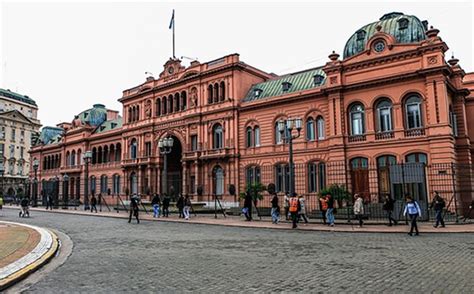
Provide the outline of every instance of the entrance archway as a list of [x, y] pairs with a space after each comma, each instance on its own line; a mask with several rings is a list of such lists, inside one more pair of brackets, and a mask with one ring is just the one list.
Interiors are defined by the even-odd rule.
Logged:
[[182, 150], [182, 146], [180, 141], [176, 136], [171, 136], [173, 139], [173, 145], [170, 152], [167, 156], [167, 176], [168, 177], [164, 178], [164, 173], [162, 173], [163, 177], [162, 182], [166, 181], [166, 189], [164, 189], [162, 184], [162, 193], [166, 193], [173, 198], [177, 198], [180, 193], [182, 193]]

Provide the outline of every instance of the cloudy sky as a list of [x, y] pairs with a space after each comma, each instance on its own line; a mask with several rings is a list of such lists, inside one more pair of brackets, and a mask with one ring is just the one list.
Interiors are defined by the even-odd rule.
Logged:
[[113, 2], [94, 3], [90, 2], [30, 2], [26, 3], [0, 0], [0, 86], [29, 96], [36, 100], [40, 108], [39, 117], [43, 125], [54, 125], [63, 121], [71, 121], [74, 115], [96, 103], [102, 103], [110, 108], [122, 110], [117, 100], [122, 94], [122, 90], [138, 85], [144, 81], [146, 70], [157, 76], [162, 70], [162, 66], [171, 55], [171, 32], [168, 28], [172, 9], [176, 9], [176, 57], [186, 56], [204, 62], [231, 53], [239, 53], [242, 61], [266, 71], [281, 74], [321, 65], [327, 61], [327, 56], [333, 49], [341, 55], [347, 38], [363, 25], [377, 20], [385, 13], [396, 11], [417, 16], [440, 30], [440, 35], [450, 48], [447, 55], [453, 52], [467, 72], [474, 71], [473, 56], [473, 7], [470, 1], [450, 1], [398, 2], [376, 1], [364, 3], [347, 3], [335, 1], [308, 3], [279, 3], [263, 2], [225, 3]]

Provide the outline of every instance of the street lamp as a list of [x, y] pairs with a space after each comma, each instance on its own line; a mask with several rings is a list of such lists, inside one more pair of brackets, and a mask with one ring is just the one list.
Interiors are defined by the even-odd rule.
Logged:
[[69, 176], [66, 174], [64, 174], [63, 177], [63, 209], [68, 209], [68, 193], [69, 187], [68, 188], [69, 181]]
[[38, 186], [37, 173], [39, 165], [39, 161], [38, 159], [34, 159], [33, 162], [34, 175], [33, 188], [33, 207], [37, 207]]
[[[283, 142], [289, 144], [289, 154], [290, 176], [290, 196], [296, 196], [295, 189], [295, 178], [293, 156], [293, 140], [299, 137], [301, 133], [302, 125], [302, 118], [290, 118], [285, 121], [283, 119], [278, 121], [278, 129], [280, 133]], [[297, 134], [295, 135], [292, 134], [293, 129], [297, 129]]]
[[174, 141], [172, 137], [168, 137], [164, 138], [161, 138], [158, 143], [160, 154], [162, 154], [164, 158], [163, 178], [162, 185], [162, 193], [167, 193], [168, 195], [167, 182], [168, 181], [167, 174], [167, 155], [171, 153]]
[[0, 163], [0, 170], [1, 184], [1, 188], [0, 193], [2, 197], [4, 196], [4, 192], [3, 183], [5, 168], [3, 163], [4, 162]]
[[54, 195], [53, 206], [56, 210], [58, 207], [59, 203], [59, 180], [60, 180], [58, 176], [56, 175], [53, 179], [54, 182], [53, 183]]
[[92, 158], [92, 152], [90, 151], [86, 151], [83, 156], [83, 157], [85, 164], [85, 172], [84, 191], [84, 209], [87, 210], [89, 209], [88, 188], [88, 166]]

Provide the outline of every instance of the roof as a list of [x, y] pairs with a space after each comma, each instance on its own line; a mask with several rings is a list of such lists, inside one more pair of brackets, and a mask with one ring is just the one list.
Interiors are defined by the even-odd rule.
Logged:
[[60, 138], [61, 138], [64, 131], [62, 128], [47, 126], [42, 128], [39, 139], [42, 144], [50, 144], [59, 142]]
[[32, 105], [37, 106], [36, 102], [28, 96], [19, 94], [11, 91], [8, 89], [5, 90], [5, 89], [0, 88], [0, 96], [4, 96], [4, 97], [12, 99], [25, 103]]
[[86, 110], [80, 113], [78, 116], [82, 123], [86, 124], [87, 123], [92, 126], [98, 126], [101, 124], [106, 120], [107, 116], [107, 110], [103, 104], [94, 104], [92, 108]]
[[118, 129], [122, 127], [122, 117], [120, 117], [117, 119], [105, 121], [97, 127], [94, 133], [102, 133], [113, 130]]
[[[321, 67], [290, 74], [253, 85], [247, 94], [243, 101], [245, 102], [259, 100], [271, 97], [280, 96], [285, 94], [319, 87], [325, 84], [326, 78], [325, 72], [324, 72]], [[315, 84], [314, 77], [318, 75], [323, 77], [323, 78], [320, 84]], [[283, 91], [282, 83], [289, 82], [291, 85], [287, 91]]]
[[[408, 15], [398, 12], [392, 12], [384, 15], [378, 21], [365, 25], [355, 32], [348, 40], [344, 49], [344, 59], [364, 51], [367, 41], [377, 32], [376, 28], [380, 25], [382, 27], [381, 31], [394, 36], [398, 43], [416, 43], [426, 39], [426, 28], [424, 22], [422, 22], [415, 16]], [[408, 20], [407, 27], [403, 30], [400, 25], [402, 19]], [[358, 33], [364, 31], [366, 35], [361, 38], [363, 34], [358, 37]]]

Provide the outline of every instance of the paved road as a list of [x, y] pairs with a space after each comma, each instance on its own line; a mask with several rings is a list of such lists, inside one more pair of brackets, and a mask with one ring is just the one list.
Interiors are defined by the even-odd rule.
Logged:
[[474, 234], [427, 234], [416, 237], [410, 237], [404, 234], [380, 234], [311, 232], [239, 228], [179, 223], [143, 222], [139, 224], [129, 224], [120, 219], [35, 212], [31, 219], [19, 219], [15, 210], [5, 210], [1, 219], [28, 223], [59, 230], [69, 235], [74, 243], [73, 253], [64, 264], [28, 290], [41, 293], [102, 292], [198, 292], [279, 291], [332, 292], [433, 292], [469, 293], [474, 287], [473, 277], [474, 267]]

